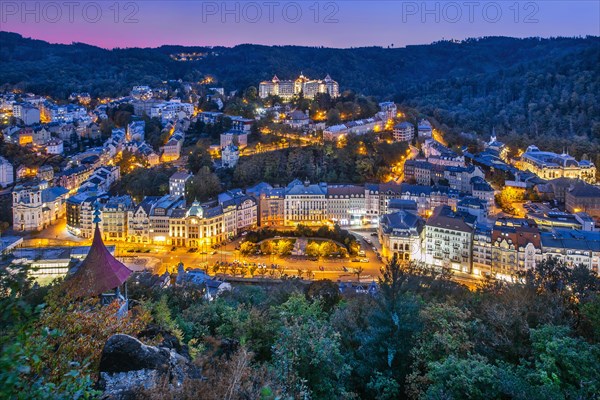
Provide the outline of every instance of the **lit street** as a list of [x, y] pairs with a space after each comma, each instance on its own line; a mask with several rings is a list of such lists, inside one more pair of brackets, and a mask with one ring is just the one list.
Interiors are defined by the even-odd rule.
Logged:
[[[183, 263], [186, 269], [207, 269], [210, 275], [215, 275], [213, 266], [218, 263], [232, 263], [237, 260], [248, 265], [266, 265], [265, 273], [260, 274], [258, 269], [253, 277], [279, 278], [281, 274], [315, 280], [328, 279], [335, 281], [357, 281], [356, 269], [363, 268], [359, 278], [363, 282], [370, 282], [378, 278], [384, 262], [379, 260], [377, 255], [381, 252], [381, 246], [372, 226], [349, 230], [358, 240], [365, 255], [345, 258], [320, 258], [314, 261], [306, 257], [294, 256], [282, 257], [275, 255], [241, 255], [237, 249], [244, 238], [240, 237], [216, 249], [202, 248], [192, 252], [190, 248], [174, 247], [170, 245], [142, 244], [105, 240], [106, 245], [115, 247], [115, 256], [130, 265], [136, 265], [136, 258], [157, 261], [149, 264], [153, 273], [160, 275], [167, 271], [175, 274], [178, 263]], [[91, 245], [91, 240], [75, 237], [66, 230], [65, 220], [41, 232], [31, 233], [25, 238], [24, 247], [62, 247]], [[480, 281], [479, 277], [455, 272], [452, 279], [473, 289]], [[223, 266], [216, 274], [227, 278], [229, 272]], [[361, 262], [362, 259], [368, 259], [368, 262]], [[251, 277], [248, 271], [245, 278]]]

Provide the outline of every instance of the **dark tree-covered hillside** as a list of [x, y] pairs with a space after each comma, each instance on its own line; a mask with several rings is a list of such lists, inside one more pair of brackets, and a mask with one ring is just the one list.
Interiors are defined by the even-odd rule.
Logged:
[[[215, 84], [226, 88], [243, 90], [277, 74], [281, 80], [295, 78], [301, 71], [308, 77], [322, 78], [328, 73], [340, 83], [341, 89], [385, 99], [392, 99], [423, 114], [432, 116], [450, 132], [473, 131], [479, 134], [488, 134], [494, 125], [500, 135], [511, 134], [531, 142], [540, 137], [568, 140], [575, 137], [578, 142], [600, 141], [600, 37], [550, 39], [493, 37], [466, 40], [459, 43], [447, 41], [395, 49], [376, 47], [337, 49], [317, 47], [241, 45], [232, 48], [165, 46], [159, 48], [107, 50], [83, 44], [59, 45], [25, 38], [15, 33], [0, 32], [0, 87], [20, 89], [65, 98], [73, 91], [88, 91], [94, 96], [126, 95], [134, 84], [156, 85], [166, 80], [179, 79], [196, 82], [209, 75], [216, 80]], [[170, 55], [182, 52], [204, 53], [204, 58], [191, 62], [175, 61]]]

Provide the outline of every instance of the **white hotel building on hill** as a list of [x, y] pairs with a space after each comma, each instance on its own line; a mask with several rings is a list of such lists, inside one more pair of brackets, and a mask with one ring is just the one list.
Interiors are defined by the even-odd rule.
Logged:
[[259, 83], [259, 96], [264, 99], [270, 95], [281, 97], [284, 100], [289, 100], [302, 93], [305, 98], [312, 99], [319, 93], [328, 93], [332, 98], [339, 97], [339, 84], [328, 75], [322, 80], [310, 80], [302, 74], [295, 80], [281, 80], [275, 75], [271, 81], [264, 81]]

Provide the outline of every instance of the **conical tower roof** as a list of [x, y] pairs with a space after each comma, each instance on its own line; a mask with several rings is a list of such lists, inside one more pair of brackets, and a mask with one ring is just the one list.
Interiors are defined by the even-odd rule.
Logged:
[[104, 245], [98, 225], [96, 224], [94, 236], [92, 245], [88, 254], [71, 278], [67, 280], [72, 292], [76, 297], [97, 296], [105, 292], [116, 288], [125, 282], [132, 272], [122, 263], [115, 258]]

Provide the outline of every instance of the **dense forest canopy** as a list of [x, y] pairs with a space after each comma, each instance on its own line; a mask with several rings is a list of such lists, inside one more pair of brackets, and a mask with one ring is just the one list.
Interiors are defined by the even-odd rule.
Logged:
[[[216, 79], [215, 85], [242, 90], [276, 74], [282, 79], [292, 79], [302, 72], [312, 78], [322, 78], [328, 73], [341, 84], [341, 89], [393, 100], [432, 116], [450, 129], [488, 133], [494, 125], [499, 134], [525, 135], [534, 141], [537, 136], [570, 137], [597, 142], [600, 138], [600, 106], [597, 95], [600, 91], [600, 38], [526, 38], [489, 37], [458, 42], [445, 41], [396, 49], [376, 47], [337, 49], [317, 47], [241, 45], [232, 48], [165, 46], [159, 48], [107, 50], [83, 44], [59, 45], [25, 38], [15, 33], [0, 32], [0, 81], [7, 88], [15, 88], [65, 98], [72, 92], [85, 91], [100, 97], [127, 94], [134, 84], [156, 85], [171, 79], [198, 82], [208, 75]], [[190, 62], [176, 61], [169, 56], [182, 52], [205, 53], [203, 58]]]

